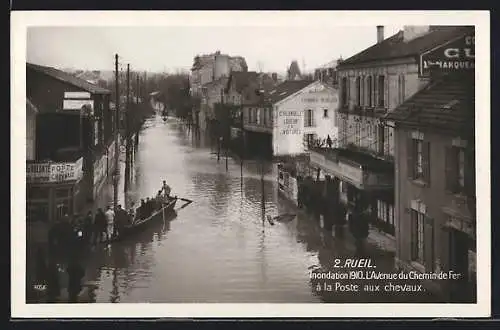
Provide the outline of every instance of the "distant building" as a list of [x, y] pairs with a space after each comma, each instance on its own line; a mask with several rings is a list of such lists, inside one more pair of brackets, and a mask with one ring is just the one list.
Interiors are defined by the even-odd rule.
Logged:
[[302, 80], [303, 78], [297, 61], [293, 60], [295, 61], [292, 61], [288, 70], [287, 71], [287, 76], [286, 80]]
[[342, 59], [338, 59], [330, 62], [314, 70], [314, 79], [322, 82], [328, 85], [336, 87], [338, 86], [338, 84], [337, 65], [342, 61]]
[[309, 143], [321, 140], [326, 140], [329, 135], [333, 141], [337, 141], [337, 132], [335, 120], [338, 98], [336, 90], [321, 83], [307, 80], [294, 80], [281, 83], [271, 90], [262, 90], [261, 94], [249, 91], [253, 96], [249, 97], [249, 101], [243, 105], [244, 135], [249, 145], [256, 145], [260, 149], [265, 150], [277, 156], [299, 154], [307, 152]]
[[215, 118], [215, 104], [223, 102], [224, 95], [224, 91], [227, 85], [228, 77], [223, 76], [218, 79], [203, 85], [202, 90], [200, 108], [197, 119], [199, 127], [203, 129], [209, 129], [209, 125]]
[[[212, 82], [220, 80], [222, 78], [228, 78], [231, 72], [241, 71], [245, 73], [248, 69], [244, 58], [239, 56], [231, 57], [218, 51], [214, 53], [206, 55], [196, 56], [191, 70], [190, 81], [190, 93], [193, 99], [200, 99], [205, 96], [206, 98], [207, 89], [202, 87]], [[202, 113], [201, 102], [200, 105], [195, 104], [192, 112], [194, 124], [205, 130], [206, 122], [207, 113]]]
[[199, 96], [201, 93], [201, 87], [205, 84], [219, 79], [222, 77], [228, 77], [231, 71], [247, 71], [247, 67], [245, 59], [239, 56], [233, 57], [226, 54], [222, 54], [218, 51], [212, 54], [197, 56], [194, 59], [194, 63], [191, 70], [190, 85], [191, 95], [195, 95]]

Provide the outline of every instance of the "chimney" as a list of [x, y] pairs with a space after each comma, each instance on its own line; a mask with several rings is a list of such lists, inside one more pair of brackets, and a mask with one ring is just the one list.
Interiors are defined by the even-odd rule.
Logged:
[[378, 26], [377, 27], [377, 43], [379, 43], [383, 41], [384, 39], [384, 26], [380, 25]]

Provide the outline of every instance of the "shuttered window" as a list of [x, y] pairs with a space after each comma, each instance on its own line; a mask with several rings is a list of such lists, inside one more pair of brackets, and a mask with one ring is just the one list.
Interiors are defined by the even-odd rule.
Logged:
[[445, 150], [445, 167], [446, 185], [446, 189], [451, 192], [456, 193], [465, 192], [466, 184], [466, 159], [465, 148], [457, 147], [447, 147]]
[[341, 91], [342, 105], [345, 106], [348, 104], [348, 81], [346, 77], [343, 77], [342, 80], [341, 87]]
[[430, 176], [430, 142], [423, 141], [422, 139], [409, 138], [407, 141], [407, 162], [408, 178], [412, 180], [420, 180], [430, 186], [431, 177]]
[[382, 75], [378, 77], [378, 106], [383, 107], [385, 106], [385, 76]]
[[367, 81], [368, 100], [368, 106], [371, 107], [373, 106], [373, 89], [372, 76], [368, 76]]
[[358, 76], [356, 79], [356, 103], [359, 107], [361, 104], [361, 77]]
[[415, 261], [423, 265], [424, 265], [424, 220], [425, 216], [424, 214], [412, 209], [411, 212], [411, 223], [412, 239], [411, 243], [412, 247], [411, 252], [411, 257], [412, 261]]

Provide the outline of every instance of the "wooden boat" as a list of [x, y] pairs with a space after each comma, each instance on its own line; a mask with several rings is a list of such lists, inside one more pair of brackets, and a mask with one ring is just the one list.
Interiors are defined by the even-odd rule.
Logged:
[[[136, 218], [133, 220], [131, 224], [125, 226], [120, 233], [116, 236], [110, 239], [103, 242], [104, 243], [109, 243], [121, 240], [134, 234], [138, 232], [146, 227], [150, 224], [156, 221], [162, 220], [167, 217], [171, 218], [171, 215], [175, 212], [174, 208], [179, 198], [177, 197], [171, 197], [168, 202], [162, 204], [159, 208], [155, 209], [151, 215], [145, 218], [140, 219]], [[135, 209], [135, 214], [138, 214], [138, 208]]]

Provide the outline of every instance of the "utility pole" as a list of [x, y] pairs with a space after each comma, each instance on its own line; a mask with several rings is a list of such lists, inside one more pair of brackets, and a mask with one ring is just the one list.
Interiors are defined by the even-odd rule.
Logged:
[[129, 136], [130, 132], [129, 114], [130, 108], [130, 64], [127, 64], [127, 90], [126, 88], [127, 94], [127, 102], [125, 116], [125, 138], [126, 148], [125, 175], [125, 179], [124, 186], [125, 192], [128, 191], [129, 180], [130, 176], [130, 140]]
[[114, 136], [115, 152], [114, 166], [115, 168], [113, 176], [114, 205], [116, 209], [118, 202], [118, 191], [119, 169], [118, 165], [119, 147], [118, 135], [119, 131], [120, 109], [120, 104], [119, 81], [118, 58], [118, 54], [115, 54], [115, 86], [116, 90], [115, 91], [116, 95], [115, 116], [115, 132]]

